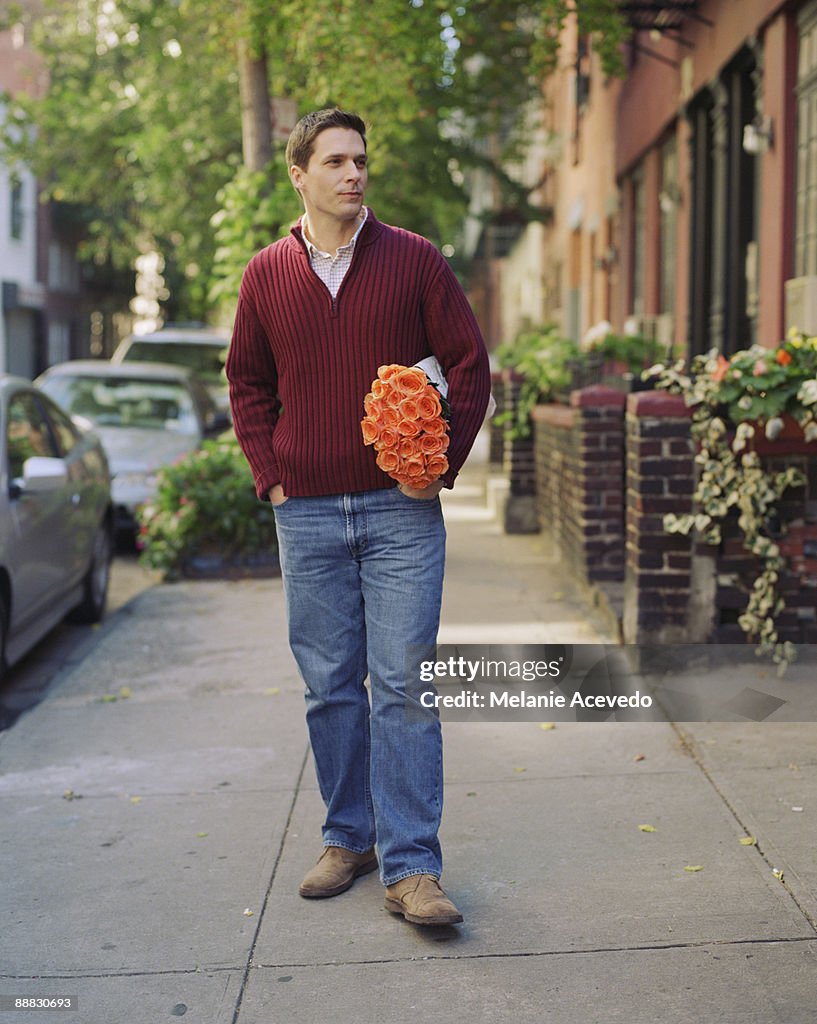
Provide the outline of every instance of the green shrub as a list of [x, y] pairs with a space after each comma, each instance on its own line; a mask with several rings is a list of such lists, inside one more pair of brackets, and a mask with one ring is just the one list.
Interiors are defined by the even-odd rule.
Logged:
[[619, 335], [611, 332], [592, 344], [589, 351], [599, 353], [607, 360], [625, 365], [628, 371], [637, 374], [652, 365], [665, 352], [665, 348], [655, 341], [639, 335]]
[[259, 501], [256, 495], [250, 470], [234, 436], [230, 434], [216, 440], [206, 441], [201, 448], [160, 471], [156, 498], [140, 509], [138, 542], [143, 564], [163, 571], [167, 579], [182, 576], [191, 559], [197, 556], [217, 554], [226, 559], [251, 556], [276, 551], [276, 539], [273, 510], [269, 503]]
[[555, 325], [548, 325], [540, 328], [520, 333], [513, 342], [504, 344], [498, 347], [495, 354], [500, 367], [513, 369], [523, 377], [517, 402], [514, 411], [504, 413], [497, 417], [497, 423], [504, 424], [512, 439], [521, 439], [531, 435], [530, 414], [535, 405], [553, 400], [555, 394], [569, 386], [573, 373], [572, 364], [581, 357], [579, 347], [574, 341], [561, 337]]

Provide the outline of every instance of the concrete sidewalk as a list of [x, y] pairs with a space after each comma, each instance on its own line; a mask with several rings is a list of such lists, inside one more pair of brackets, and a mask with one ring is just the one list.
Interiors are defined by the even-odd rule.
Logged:
[[[0, 871], [0, 996], [76, 996], [78, 1012], [24, 1014], [18, 1019], [110, 1024], [154, 1024], [179, 1017], [207, 1024], [272, 1024], [454, 1022], [685, 1024], [811, 1024], [817, 1016], [817, 868], [814, 857], [817, 808], [817, 726], [789, 724], [561, 723], [547, 730], [538, 723], [446, 722], [445, 886], [466, 916], [460, 928], [420, 930], [385, 911], [376, 873], [332, 901], [305, 901], [295, 894], [300, 877], [319, 853], [322, 809], [308, 752], [301, 685], [286, 645], [281, 583], [274, 581], [163, 584], [145, 592], [108, 622], [86, 660], [58, 678], [45, 700], [0, 738]], [[608, 642], [543, 537], [505, 537], [487, 509], [478, 460], [445, 499], [450, 544], [441, 643]]]

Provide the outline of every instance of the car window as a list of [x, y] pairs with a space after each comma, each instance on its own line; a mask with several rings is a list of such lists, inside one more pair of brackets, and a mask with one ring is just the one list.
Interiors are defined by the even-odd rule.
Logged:
[[80, 436], [78, 431], [66, 414], [53, 403], [43, 397], [42, 402], [51, 425], [62, 457], [68, 456], [78, 442]]
[[13, 396], [9, 403], [6, 441], [10, 479], [20, 478], [23, 474], [23, 465], [28, 458], [36, 456], [53, 457], [57, 455], [47, 423], [32, 393], [21, 393]]
[[177, 381], [151, 378], [60, 374], [43, 380], [41, 387], [53, 399], [72, 414], [82, 416], [98, 427], [123, 427], [170, 430], [176, 433], [195, 435], [200, 431], [192, 396], [184, 384]]
[[124, 356], [124, 361], [150, 361], [170, 363], [192, 369], [203, 379], [212, 385], [223, 382], [222, 373], [226, 357], [227, 346], [190, 342], [150, 342], [137, 340], [130, 345]]

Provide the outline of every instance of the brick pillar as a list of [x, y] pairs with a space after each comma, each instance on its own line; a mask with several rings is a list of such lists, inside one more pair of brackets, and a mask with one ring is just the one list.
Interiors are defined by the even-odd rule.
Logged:
[[494, 467], [502, 467], [504, 460], [505, 430], [504, 424], [497, 424], [497, 418], [506, 411], [505, 400], [505, 388], [501, 371], [496, 371], [491, 373], [491, 387], [493, 396], [497, 406], [495, 414], [489, 425], [489, 463]]
[[[520, 439], [512, 438], [505, 432], [503, 468], [509, 479], [510, 489], [504, 512], [504, 528], [507, 533], [534, 533], [539, 531], [535, 511], [535, 469], [532, 436]], [[509, 412], [515, 411], [518, 395], [524, 377], [512, 370], [503, 370], [502, 374], [503, 396], [503, 408]]]
[[541, 526], [550, 533], [574, 572], [585, 582], [624, 580], [624, 406], [627, 398], [622, 392], [602, 386], [592, 386], [572, 392], [570, 408], [558, 405], [539, 406], [534, 411], [535, 458], [537, 477], [537, 512]]
[[666, 533], [663, 524], [664, 513], [691, 513], [695, 471], [693, 443], [691, 438], [689, 412], [681, 397], [660, 392], [647, 392], [628, 395], [626, 421], [627, 492], [625, 598], [623, 624], [624, 642], [642, 645], [669, 643], [705, 642], [710, 634], [715, 582], [706, 559], [694, 568], [692, 537]]

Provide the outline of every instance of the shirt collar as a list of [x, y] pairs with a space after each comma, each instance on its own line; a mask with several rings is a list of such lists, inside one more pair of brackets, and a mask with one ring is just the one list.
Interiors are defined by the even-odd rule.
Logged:
[[[306, 233], [305, 227], [306, 215], [304, 214], [300, 223], [302, 237], [304, 242], [311, 257], [318, 256], [333, 259], [331, 254], [321, 250], [311, 242]], [[362, 206], [363, 218], [349, 242], [342, 246], [337, 251], [337, 256], [344, 254], [348, 251], [352, 251], [360, 233], [368, 218], [368, 207]]]

